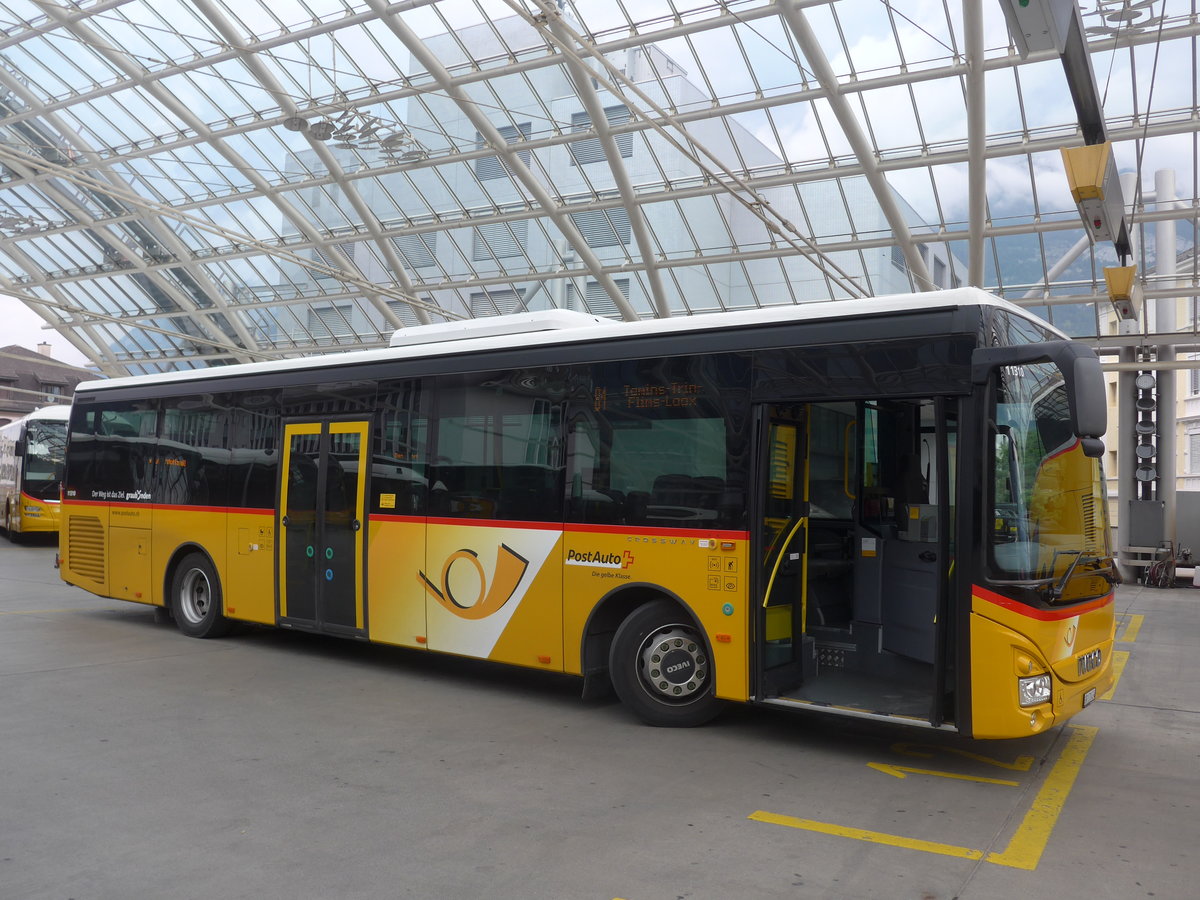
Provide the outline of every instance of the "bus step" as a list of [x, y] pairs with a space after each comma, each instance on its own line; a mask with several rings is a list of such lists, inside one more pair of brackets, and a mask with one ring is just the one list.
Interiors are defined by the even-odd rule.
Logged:
[[816, 646], [816, 655], [818, 668], [844, 669], [853, 667], [853, 663], [855, 648], [853, 644], [830, 642], [818, 642]]

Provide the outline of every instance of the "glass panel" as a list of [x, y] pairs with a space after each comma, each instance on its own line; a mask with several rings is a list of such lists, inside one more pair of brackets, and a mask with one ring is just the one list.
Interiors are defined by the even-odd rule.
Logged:
[[886, 401], [867, 405], [864, 410], [863, 485], [863, 523], [882, 536], [920, 542], [932, 542], [938, 539], [937, 490], [937, 464], [935, 406], [931, 400], [917, 401]]
[[1069, 426], [1067, 390], [1057, 369], [1050, 363], [1002, 369], [995, 406], [991, 489], [995, 516], [991, 533], [993, 574], [1000, 579], [1039, 581], [1051, 589], [1049, 600], [1080, 599], [1079, 592], [1091, 595], [1108, 589], [1108, 582], [1101, 578], [1074, 579], [1070, 591], [1066, 583], [1074, 574], [1082, 575], [1109, 565], [1110, 549], [1100, 461], [1086, 456]]
[[601, 365], [594, 367], [590, 395], [572, 407], [571, 510], [575, 521], [622, 523], [691, 528], [745, 528], [744, 455], [747, 451], [746, 364], [738, 357], [719, 357], [701, 360], [677, 359]]
[[155, 454], [156, 403], [110, 403], [85, 417], [73, 417], [72, 445], [78, 443], [78, 448], [71, 451], [72, 483], [89, 485], [85, 494], [76, 499], [121, 502], [151, 502], [153, 486], [153, 461]]
[[318, 577], [321, 582], [322, 618], [327, 623], [351, 627], [356, 626], [356, 543], [362, 524], [358, 517], [358, 492], [361, 463], [362, 434], [356, 433], [335, 432], [328, 435], [328, 450], [324, 457], [325, 474], [321, 558], [318, 564]]
[[855, 476], [855, 444], [856, 412], [854, 403], [814, 404], [810, 411], [809, 483], [810, 518], [850, 519], [853, 514], [853, 483]]
[[31, 421], [26, 430], [25, 454], [23, 461], [21, 490], [39, 499], [57, 500], [65, 462], [65, 451], [68, 423], [60, 421]]
[[286, 614], [290, 617], [312, 620], [316, 618], [315, 578], [318, 564], [317, 529], [317, 507], [320, 485], [320, 434], [292, 434], [289, 441], [288, 478], [285, 513], [286, 519]]
[[454, 517], [539, 521], [561, 521], [562, 464], [561, 408], [555, 395], [561, 390], [559, 378], [547, 370], [521, 370], [462, 379], [446, 379], [439, 390], [434, 460], [429, 472], [431, 514]]
[[382, 421], [372, 462], [372, 479], [370, 485], [372, 496], [371, 512], [389, 515], [425, 515], [428, 481], [426, 477], [428, 429], [428, 419], [417, 411], [420, 401], [419, 387], [413, 382], [390, 387], [386, 385], [381, 386]]
[[275, 509], [279, 461], [277, 447], [278, 414], [277, 410], [278, 396], [276, 392], [240, 395], [232, 405], [230, 430], [231, 466], [228, 493], [230, 506], [271, 510]]
[[227, 506], [226, 489], [230, 454], [226, 447], [226, 438], [228, 415], [223, 406], [214, 403], [210, 396], [167, 399], [164, 403], [162, 432], [158, 444], [158, 482], [156, 490], [156, 502], [181, 505]]

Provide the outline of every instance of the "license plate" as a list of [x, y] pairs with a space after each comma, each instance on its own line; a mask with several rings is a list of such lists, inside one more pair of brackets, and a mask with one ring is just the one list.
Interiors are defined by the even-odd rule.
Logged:
[[1086, 707], [1092, 703], [1096, 696], [1096, 688], [1091, 688], [1083, 696], [1083, 707]]

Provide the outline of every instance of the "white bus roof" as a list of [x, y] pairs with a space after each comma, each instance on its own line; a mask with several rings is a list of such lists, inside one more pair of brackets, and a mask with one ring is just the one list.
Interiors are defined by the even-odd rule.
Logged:
[[51, 405], [36, 410], [26, 415], [21, 421], [65, 421], [69, 420], [71, 408], [69, 405]]
[[630, 322], [610, 320], [575, 312], [561, 310], [500, 316], [415, 327], [396, 332], [388, 348], [315, 355], [270, 361], [83, 382], [76, 387], [77, 394], [147, 384], [182, 383], [260, 373], [298, 371], [373, 362], [431, 358], [513, 348], [581, 343], [627, 337], [680, 334], [802, 321], [849, 319], [897, 312], [942, 310], [966, 306], [998, 306], [1037, 322], [1051, 331], [1056, 330], [1014, 304], [976, 288], [960, 288], [951, 290], [848, 300], [833, 300]]

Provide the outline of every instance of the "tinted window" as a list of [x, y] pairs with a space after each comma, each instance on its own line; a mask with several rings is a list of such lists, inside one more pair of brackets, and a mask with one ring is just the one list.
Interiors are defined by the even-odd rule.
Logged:
[[227, 447], [229, 416], [226, 402], [215, 401], [211, 394], [193, 397], [173, 398], [163, 401], [162, 423], [156, 463], [158, 469], [155, 502], [177, 505], [227, 506], [227, 487], [230, 452]]
[[590, 370], [587, 387], [571, 405], [570, 438], [571, 456], [567, 489], [570, 521], [691, 528], [742, 528], [745, 521], [745, 476], [748, 433], [748, 364], [738, 356], [635, 361], [597, 365]]
[[228, 506], [258, 509], [271, 509], [275, 508], [279, 461], [278, 444], [279, 425], [278, 396], [276, 392], [256, 392], [238, 396], [230, 402], [229, 443], [231, 460], [228, 487]]
[[376, 436], [372, 454], [370, 492], [370, 512], [388, 515], [425, 515], [428, 480], [426, 476], [429, 421], [420, 411], [420, 387], [418, 381], [380, 385], [380, 426]]
[[153, 498], [153, 462], [156, 452], [157, 407], [153, 402], [98, 404], [89, 408], [76, 408], [72, 414], [68, 453], [68, 496], [82, 500], [125, 502], [151, 502]]
[[307, 418], [358, 413], [370, 414], [374, 409], [376, 385], [374, 381], [345, 379], [326, 383], [285, 387], [281, 393], [282, 413], [284, 418]]
[[453, 517], [535, 521], [561, 521], [562, 474], [563, 468], [562, 397], [566, 389], [562, 374], [553, 370], [518, 370], [485, 375], [441, 379], [438, 388], [432, 462], [428, 469], [430, 514]]
[[22, 490], [39, 499], [57, 500], [64, 465], [67, 424], [61, 421], [33, 420], [26, 428]]

